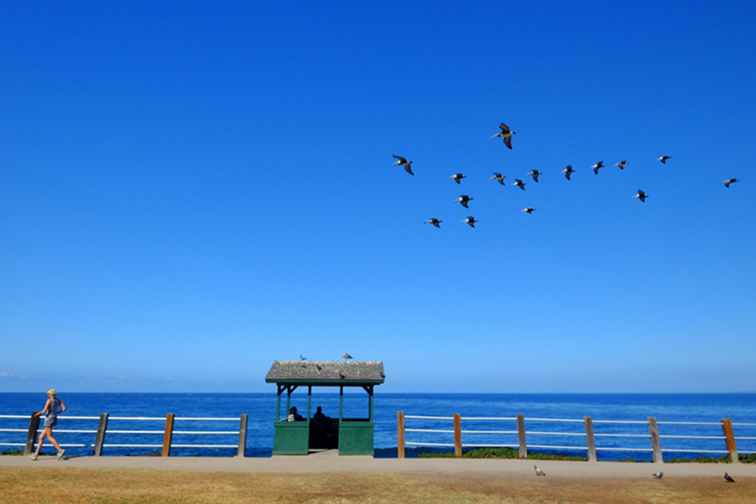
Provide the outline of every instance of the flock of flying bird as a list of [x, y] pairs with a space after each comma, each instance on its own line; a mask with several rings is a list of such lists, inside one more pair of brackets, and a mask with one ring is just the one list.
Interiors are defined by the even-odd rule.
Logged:
[[[490, 138], [501, 138], [503, 143], [508, 149], [512, 150], [512, 139], [516, 131], [512, 130], [508, 125], [502, 122], [499, 126], [499, 131]], [[404, 156], [394, 154], [395, 165], [401, 167], [410, 175], [415, 175], [413, 168], [413, 162]], [[467, 194], [462, 194], [457, 197], [457, 203], [469, 210], [469, 204], [474, 198]], [[568, 165], [560, 171], [567, 181], [571, 181], [576, 170], [570, 165]], [[490, 178], [502, 186], [506, 186], [506, 176], [499, 172], [494, 172]], [[638, 189], [634, 197], [644, 204], [649, 196], [643, 189]], [[451, 179], [459, 186], [466, 177], [464, 173], [459, 172], [451, 175]], [[600, 159], [591, 166], [594, 175], [598, 175], [605, 165]], [[440, 228], [443, 221], [437, 217], [431, 217], [425, 222], [436, 228]], [[536, 184], [540, 182], [541, 172], [537, 169], [531, 169], [529, 175]], [[526, 181], [516, 178], [512, 185], [523, 191], [526, 191]], [[466, 217], [463, 222], [472, 228], [478, 223], [477, 219], [472, 215]], [[672, 157], [666, 154], [661, 154], [656, 158], [661, 164], [666, 165]], [[727, 188], [739, 181], [737, 178], [729, 178], [722, 181], [723, 185]], [[628, 165], [628, 160], [621, 160], [614, 165], [622, 172]], [[524, 207], [521, 212], [530, 215], [535, 212], [535, 207]]]

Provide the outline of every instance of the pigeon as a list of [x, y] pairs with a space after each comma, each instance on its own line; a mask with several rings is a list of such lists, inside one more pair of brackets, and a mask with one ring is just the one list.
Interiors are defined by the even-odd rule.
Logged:
[[342, 359], [345, 360], [352, 360], [353, 358], [350, 354], [345, 352], [345, 353], [342, 354]]
[[729, 178], [725, 180], [724, 179], [723, 183], [726, 188], [730, 188], [731, 185], [739, 181], [738, 180], [737, 178]]
[[455, 183], [460, 184], [463, 178], [464, 180], [465, 176], [463, 173], [455, 173], [450, 177], [453, 181], [454, 180]]
[[414, 176], [414, 173], [412, 169], [412, 161], [408, 160], [402, 156], [396, 155], [391, 155], [395, 160], [395, 166], [402, 166], [407, 173]]
[[643, 190], [639, 189], [636, 193], [634, 197], [637, 199], [639, 199], [644, 204], [647, 198], [647, 194]]
[[491, 180], [495, 180], [500, 184], [503, 186], [505, 185], [505, 181], [506, 177], [502, 174], [499, 172], [494, 172], [493, 177], [492, 175]]
[[723, 476], [723, 478], [726, 482], [731, 483], [735, 483], [735, 479], [731, 476], [730, 476], [728, 472], [725, 472]]
[[525, 189], [525, 182], [520, 179], [516, 179], [513, 185], [519, 188], [524, 191]]
[[592, 168], [595, 175], [598, 175], [600, 169], [604, 167], [604, 164], [602, 160], [598, 161], [592, 165]]
[[511, 150], [512, 148], [512, 137], [516, 132], [511, 130], [508, 125], [502, 122], [499, 126], [499, 132], [492, 136], [492, 138], [501, 137], [504, 144]]
[[626, 168], [628, 161], [626, 160], [622, 160], [615, 164], [618, 169], [623, 170]]
[[535, 210], [535, 208], [531, 207], [527, 207], [522, 209], [522, 212], [531, 215]]
[[465, 218], [464, 222], [472, 228], [475, 228], [476, 223], [478, 222], [475, 218], [474, 216], [469, 216]]
[[431, 225], [436, 228], [440, 228], [440, 225], [442, 222], [443, 221], [437, 218], [433, 217], [426, 221], [426, 223]]
[[664, 475], [665, 474], [661, 471], [658, 471], [652, 474], [653, 478], [658, 479], [662, 479]]
[[572, 175], [575, 171], [571, 165], [567, 165], [562, 171], [563, 174], [568, 181], [571, 180]]
[[661, 155], [656, 158], [663, 164], [666, 164], [669, 159], [671, 159], [671, 156], [664, 154]]
[[307, 359], [304, 355], [300, 354], [299, 359], [302, 361], [306, 361]]
[[544, 476], [545, 478], [546, 474], [545, 471], [537, 465], [534, 465], [534, 470], [536, 475], [540, 477], [540, 476]]
[[539, 178], [541, 174], [541, 172], [537, 169], [534, 169], [530, 170], [529, 174], [533, 180], [537, 183], [539, 182]]
[[463, 207], [468, 208], [469, 208], [468, 204], [473, 198], [465, 194], [458, 196], [457, 200]]

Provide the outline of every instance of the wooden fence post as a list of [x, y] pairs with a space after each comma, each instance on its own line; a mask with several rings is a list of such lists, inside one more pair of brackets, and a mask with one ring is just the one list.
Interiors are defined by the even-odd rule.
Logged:
[[26, 442], [24, 450], [24, 455], [30, 455], [34, 450], [34, 446], [37, 435], [38, 430], [40, 421], [40, 417], [33, 413], [30, 418], [26, 439]]
[[653, 453], [652, 457], [654, 463], [663, 463], [663, 456], [660, 443], [659, 431], [656, 419], [653, 417], [648, 417], [648, 428], [651, 439], [651, 444]]
[[725, 437], [725, 442], [729, 457], [731, 463], [738, 463], [739, 459], [737, 451], [735, 438], [732, 424], [732, 420], [729, 418], [724, 418], [721, 422], [723, 433]]
[[454, 453], [455, 457], [462, 457], [462, 446], [461, 423], [461, 416], [457, 413], [453, 414], [454, 434]]
[[109, 413], [101, 413], [98, 427], [96, 435], [94, 450], [94, 456], [101, 456], [105, 438], [108, 423]]
[[588, 462], [597, 462], [597, 453], [595, 443], [595, 438], [593, 429], [592, 420], [590, 416], [584, 417], [584, 421], [586, 436], [587, 456]]
[[161, 457], [169, 457], [171, 448], [173, 431], [174, 424], [175, 418], [175, 414], [169, 412], [166, 416], [165, 431], [164, 429], [163, 443]]
[[405, 420], [403, 411], [397, 411], [397, 458], [405, 458]]
[[248, 425], [248, 414], [241, 414], [240, 417], [239, 442], [237, 457], [245, 457], [246, 449], [246, 445]]
[[525, 427], [525, 420], [523, 415], [517, 415], [517, 424], [519, 447], [518, 456], [521, 460], [527, 458], [526, 430]]

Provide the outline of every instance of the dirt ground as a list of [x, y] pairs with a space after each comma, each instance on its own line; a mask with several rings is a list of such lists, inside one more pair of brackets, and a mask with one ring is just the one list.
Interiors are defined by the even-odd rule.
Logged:
[[602, 478], [528, 477], [518, 474], [503, 474], [499, 476], [466, 473], [457, 475], [383, 473], [373, 474], [287, 474], [223, 473], [133, 469], [24, 468], [2, 467], [0, 471], [0, 503], [101, 503], [283, 503], [494, 503], [707, 503], [711, 502], [756, 503], [756, 477], [739, 478], [736, 484], [727, 484], [718, 477], [673, 477], [658, 481], [651, 478]]

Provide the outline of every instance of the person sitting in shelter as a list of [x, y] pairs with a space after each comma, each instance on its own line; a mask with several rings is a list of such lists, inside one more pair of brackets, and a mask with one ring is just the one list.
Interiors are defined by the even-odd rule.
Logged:
[[323, 423], [324, 423], [331, 418], [324, 414], [322, 410], [322, 406], [317, 406], [316, 411], [312, 419], [313, 421]]
[[305, 418], [299, 414], [297, 409], [294, 405], [289, 409], [289, 413], [287, 419], [288, 422], [301, 421], [305, 421]]

